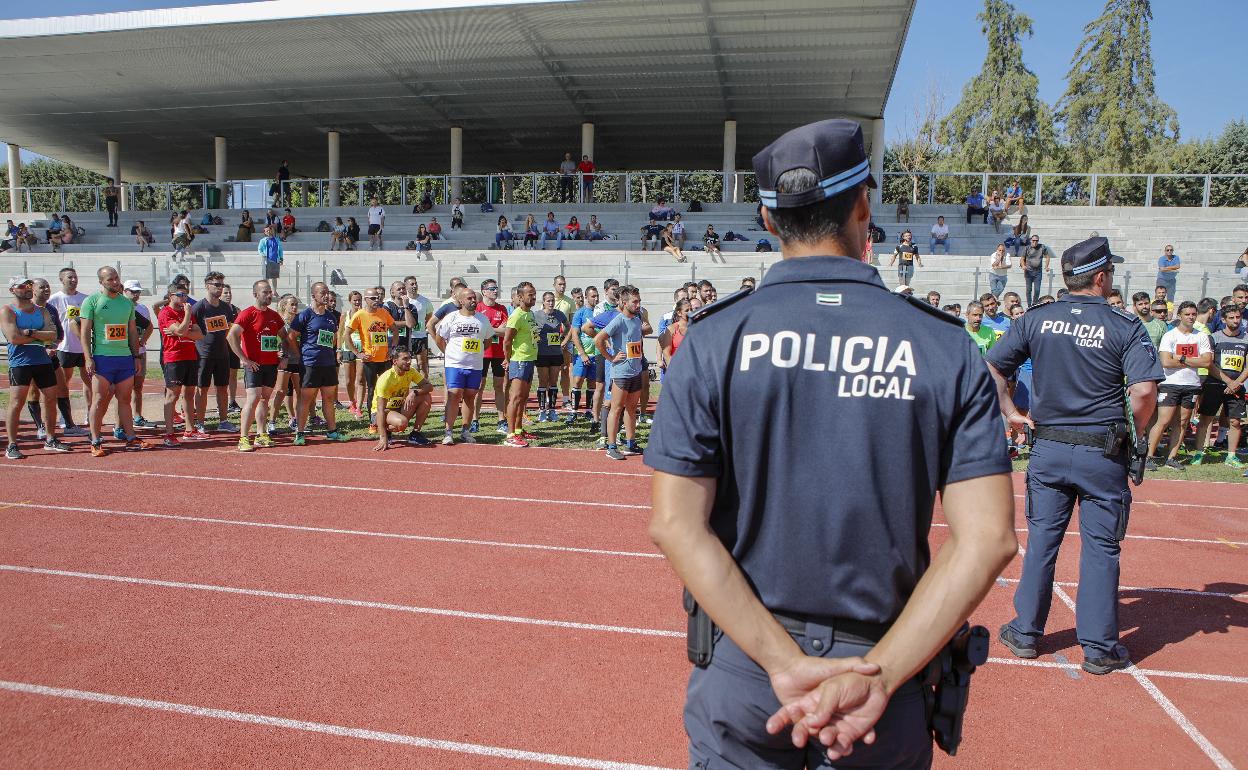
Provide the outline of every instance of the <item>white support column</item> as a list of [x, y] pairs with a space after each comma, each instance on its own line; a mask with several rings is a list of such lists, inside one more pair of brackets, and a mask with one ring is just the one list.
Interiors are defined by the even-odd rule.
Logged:
[[592, 161], [594, 157], [595, 124], [591, 122], [586, 122], [581, 124], [581, 152], [582, 156], [589, 156]]
[[214, 156], [215, 184], [220, 192], [221, 207], [227, 206], [227, 139], [222, 136], [215, 136], [214, 141]]
[[328, 188], [328, 206], [337, 208], [340, 204], [340, 134], [336, 131], [331, 131], [327, 133], [328, 144], [327, 177], [329, 181]]
[[24, 212], [24, 197], [19, 194], [22, 186], [20, 150], [18, 144], [7, 144], [8, 151], [7, 155], [10, 210], [14, 214]]
[[872, 120], [872, 136], [870, 148], [870, 167], [872, 175], [878, 185], [876, 189], [871, 192], [871, 203], [873, 207], [880, 207], [882, 203], [884, 154], [885, 148], [885, 123], [884, 118]]
[[463, 132], [462, 127], [452, 126], [450, 130], [450, 151], [451, 199], [462, 198], [462, 186], [463, 162], [462, 152]]
[[126, 186], [122, 183], [121, 170], [120, 145], [117, 140], [107, 140], [107, 154], [108, 174], [119, 188], [120, 194], [118, 209], [122, 211], [128, 210], [128, 198]]
[[722, 202], [727, 203], [735, 202], [738, 198], [737, 189], [736, 158], [737, 126], [736, 120], [724, 120], [723, 147], [723, 159]]

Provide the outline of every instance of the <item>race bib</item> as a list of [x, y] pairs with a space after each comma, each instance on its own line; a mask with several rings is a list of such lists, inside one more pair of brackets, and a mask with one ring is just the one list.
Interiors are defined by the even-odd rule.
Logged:
[[387, 409], [394, 410], [398, 410], [403, 406], [404, 398], [391, 398], [387, 400], [386, 405]]
[[483, 345], [481, 339], [471, 338], [464, 338], [462, 341], [462, 349], [464, 353], [471, 354], [481, 353]]
[[1242, 371], [1244, 367], [1245, 360], [1243, 355], [1232, 353], [1222, 353], [1219, 360], [1219, 367], [1224, 370], [1229, 370], [1237, 372]]
[[280, 344], [279, 337], [275, 335], [260, 335], [260, 350], [263, 352], [278, 352], [280, 349]]
[[1196, 343], [1180, 343], [1175, 346], [1174, 356], [1178, 357], [1180, 356], [1195, 357], [1199, 356], [1199, 345]]
[[105, 324], [105, 339], [110, 342], [127, 340], [127, 334], [128, 324]]
[[639, 359], [643, 357], [642, 346], [642, 342], [638, 341], [634, 342], [631, 341], [626, 343], [626, 359]]
[[1003, 336], [1005, 332], [1002, 330], [995, 330], [994, 328], [995, 339], [998, 340]]
[[204, 322], [207, 333], [224, 332], [228, 330], [229, 323], [227, 317], [223, 315], [207, 317]]
[[563, 336], [557, 332], [547, 332], [547, 344], [550, 346], [559, 346]]
[[335, 344], [335, 338], [336, 336], [333, 331], [323, 329], [318, 331], [317, 336], [317, 345], [326, 348], [333, 348]]
[[66, 319], [71, 320], [78, 319], [80, 316], [80, 307], [71, 305], [66, 308]]
[[383, 348], [388, 346], [388, 332], [370, 332], [369, 334], [370, 348]]

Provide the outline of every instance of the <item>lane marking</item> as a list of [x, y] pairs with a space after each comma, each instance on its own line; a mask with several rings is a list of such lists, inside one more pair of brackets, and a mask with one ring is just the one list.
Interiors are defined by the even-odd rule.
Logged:
[[[445, 468], [473, 468], [489, 470], [509, 470], [554, 473], [569, 473], [615, 477], [649, 478], [651, 473], [616, 472], [552, 467], [516, 466], [501, 464], [470, 463], [446, 461], [442, 462], [365, 457], [339, 456], [276, 451], [262, 451], [253, 454], [252, 457], [274, 456], [307, 459], [321, 459], [342, 461], [383, 463], [392, 464], [437, 466]], [[237, 455], [236, 451], [221, 449], [212, 449], [204, 447], [200, 451]]]
[[1221, 537], [1216, 538], [1218, 541], [1227, 545], [1232, 548], [1236, 549], [1240, 549], [1240, 544], [1231, 541]]
[[537, 618], [426, 607], [333, 597], [261, 590], [209, 584], [191, 583], [124, 576], [0, 564], [0, 571], [50, 576], [66, 577], [129, 584], [183, 589], [325, 604], [478, 620], [657, 637], [685, 638], [686, 632]]
[[[485, 499], [482, 494], [472, 494], [385, 488], [362, 487], [339, 485], [293, 482], [276, 480], [246, 479], [198, 475], [145, 472], [146, 478], [166, 478], [183, 480], [265, 485], [326, 490], [396, 494], [477, 500]], [[551, 505], [587, 506], [615, 509], [651, 510], [651, 505], [642, 505], [593, 501], [570, 501], [501, 496], [489, 496], [488, 501], [536, 503]], [[100, 468], [69, 468], [27, 464], [8, 466], [15, 470], [37, 470], [76, 473], [95, 473], [117, 475], [118, 472]]]
[[32, 502], [29, 500], [22, 500], [24, 501], [11, 502], [0, 504], [0, 510], [16, 507], [20, 507], [25, 506], [30, 504]]
[[[1198, 596], [1213, 598], [1243, 599], [1248, 600], [1248, 592], [1235, 594], [1223, 592], [1206, 591], [1197, 589], [1166, 588], [1127, 586], [1119, 585], [1119, 592], [1130, 591]], [[996, 582], [1004, 587], [1008, 584], [1018, 584], [1020, 579], [998, 577]], [[1066, 588], [1078, 588], [1078, 582], [1070, 581], [1054, 581], [1054, 585]]]
[[[344, 535], [455, 544], [476, 545], [492, 547], [538, 550], [581, 554], [658, 559], [664, 559], [663, 554], [656, 552], [639, 552], [488, 540], [357, 530], [206, 517], [173, 515], [71, 506], [59, 506], [44, 504], [29, 504], [31, 508], [145, 518], [198, 523], [205, 523], [339, 535]], [[0, 509], [28, 505], [25, 503], [0, 504]]]
[[[1240, 546], [1248, 546], [1248, 542], [1231, 541], [1220, 538], [1216, 539], [1186, 538], [1182, 537], [1135, 535], [1127, 534], [1127, 540], [1145, 540], [1170, 542], [1204, 544]], [[1069, 529], [1064, 533], [1064, 537], [1080, 537], [1080, 532], [1076, 529]], [[948, 528], [949, 524], [941, 522], [933, 522], [931, 527]], [[1028, 533], [1028, 529], [1024, 527], [1015, 527], [1015, 533]]]
[[251, 713], [220, 709], [106, 693], [47, 686], [22, 682], [0, 680], [0, 689], [12, 692], [131, 707], [268, 727], [272, 727], [441, 751], [596, 770], [665, 770], [654, 766], [528, 751], [494, 746], [436, 739]]

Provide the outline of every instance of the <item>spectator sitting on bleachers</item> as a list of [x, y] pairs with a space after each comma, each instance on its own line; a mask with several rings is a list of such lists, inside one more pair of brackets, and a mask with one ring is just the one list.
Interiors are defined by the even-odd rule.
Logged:
[[993, 191], [988, 207], [989, 216], [995, 231], [999, 233], [1001, 229], [1001, 223], [1005, 220], [1006, 214], [1005, 205], [997, 191]]
[[934, 254], [937, 246], [943, 246], [947, 256], [950, 252], [950, 231], [943, 216], [938, 216], [936, 224], [932, 226], [930, 233], [929, 244], [929, 251]]
[[21, 251], [23, 244], [28, 252], [32, 251], [33, 246], [37, 244], [37, 238], [34, 234], [30, 232], [28, 226], [24, 223], [19, 223], [17, 237], [17, 251]]
[[1023, 214], [1025, 210], [1024, 193], [1019, 181], [1015, 180], [1006, 188], [1004, 200], [1007, 215], [1012, 205], [1017, 204], [1019, 213]]
[[1010, 250], [1013, 256], [1017, 257], [1019, 253], [1022, 249], [1026, 248], [1030, 239], [1030, 226], [1028, 222], [1028, 215], [1022, 214], [1019, 219], [1018, 223], [1012, 228], [1012, 234], [1006, 238], [1005, 243], [1006, 247]]
[[427, 254], [431, 252], [432, 248], [432, 235], [428, 230], [425, 224], [420, 224], [414, 241], [415, 241], [418, 253]]
[[54, 213], [45, 232], [45, 239], [50, 245], [52, 242], [52, 238], [53, 234], [60, 232], [63, 226], [61, 218], [58, 214]]
[[348, 217], [347, 224], [347, 234], [345, 242], [348, 250], [355, 250], [355, 244], [359, 242], [361, 234], [359, 225], [354, 217]]
[[297, 232], [296, 225], [296, 219], [289, 208], [286, 208], [281, 219], [281, 239], [283, 242], [291, 235]]
[[335, 217], [334, 224], [331, 229], [331, 237], [330, 250], [335, 251], [341, 247], [344, 251], [347, 247], [347, 228], [341, 217]]
[[421, 213], [431, 210], [434, 206], [431, 190], [428, 184], [426, 184], [419, 204]]
[[677, 213], [674, 218], [672, 229], [672, 235], [678, 247], [683, 249], [687, 238], [684, 222], [683, 224], [681, 214]]
[[1236, 261], [1235, 266], [1235, 271], [1243, 281], [1248, 282], [1248, 248], [1246, 248]]
[[659, 197], [656, 204], [650, 211], [650, 217], [657, 221], [669, 221], [673, 220], [676, 214], [675, 210], [671, 207], [667, 205], [666, 199]]
[[442, 240], [442, 226], [438, 222], [436, 217], [432, 217], [428, 227], [428, 229], [434, 240]]
[[542, 227], [540, 238], [541, 249], [545, 251], [547, 239], [555, 239], [557, 243], [557, 250], [561, 250], [564, 237], [563, 232], [556, 220], [553, 212], [548, 212]]
[[759, 230], [764, 230], [766, 229], [762, 214], [763, 206], [761, 202], [758, 203], [756, 208], [755, 223]]
[[460, 199], [456, 197], [452, 206], [451, 213], [451, 229], [463, 229], [463, 223], [464, 215], [462, 203]]
[[717, 257], [722, 257], [720, 246], [720, 237], [715, 231], [713, 225], [708, 224], [703, 239], [706, 250], [713, 260]]
[[597, 219], [596, 215], [591, 215], [590, 220], [587, 226], [587, 238], [592, 241], [601, 240], [605, 239], [606, 235], [602, 225]]
[[509, 226], [509, 222], [506, 216], [500, 215], [497, 224], [497, 231], [494, 238], [494, 249], [511, 249], [514, 236]]
[[579, 240], [581, 237], [581, 226], [577, 218], [574, 214], [566, 226], [565, 224], [566, 238], [569, 240]]
[[61, 220], [61, 228], [57, 231], [52, 233], [49, 242], [52, 246], [52, 251], [59, 251], [61, 246], [72, 243], [75, 237], [74, 226], [67, 213]]
[[13, 220], [9, 219], [6, 223], [3, 233], [3, 238], [0, 242], [0, 253], [17, 248], [17, 243], [16, 239], [17, 237], [18, 229]]
[[904, 222], [909, 223], [909, 200], [903, 195], [898, 202], [896, 216], [898, 222]]
[[984, 195], [979, 191], [974, 191], [966, 197], [966, 223], [970, 224], [973, 216], [983, 216], [983, 223], [987, 224], [988, 218], [988, 211], [986, 207]]
[[248, 210], [242, 211], [242, 217], [236, 233], [235, 241], [239, 242], [250, 242], [255, 231], [255, 225]]
[[525, 223], [523, 247], [527, 249], [531, 249], [535, 248], [539, 235], [536, 223], [535, 218], [532, 214], [527, 214]]
[[673, 234], [674, 225], [670, 223], [663, 228], [661, 235], [663, 250], [673, 255], [677, 262], [686, 262], [687, 260], [682, 251]]
[[647, 244], [651, 243], [655, 244], [653, 250], [657, 251], [660, 247], [661, 235], [664, 229], [663, 225], [658, 224], [656, 219], [652, 214], [647, 225], [643, 226], [640, 230], [642, 237], [641, 251], [652, 250], [647, 248]]
[[279, 217], [275, 209], [270, 208], [266, 215], [266, 225], [274, 227], [276, 229], [279, 224]]

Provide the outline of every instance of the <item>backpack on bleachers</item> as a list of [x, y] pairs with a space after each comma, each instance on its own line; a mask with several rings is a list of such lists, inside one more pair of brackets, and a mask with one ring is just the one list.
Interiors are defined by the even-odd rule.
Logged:
[[765, 239], [759, 239], [756, 245], [755, 252], [772, 252], [773, 250], [769, 241]]
[[487, 202], [480, 205], [480, 211], [483, 213], [491, 213], [495, 210], [492, 204]]
[[342, 269], [334, 268], [330, 274], [330, 286], [344, 286], [349, 284]]
[[214, 224], [212, 215], [206, 212], [201, 220], [200, 225], [210, 225]]
[[325, 220], [321, 220], [318, 224], [316, 228], [316, 232], [331, 232], [332, 228], [329, 223]]
[[417, 245], [414, 240], [410, 240], [405, 247], [405, 250], [417, 250]]
[[701, 213], [703, 209], [701, 202], [695, 199], [690, 202], [688, 208], [688, 212], [693, 213]]
[[224, 220], [219, 216], [215, 216], [217, 217], [213, 217], [213, 221], [212, 224], [217, 225], [224, 225]]

